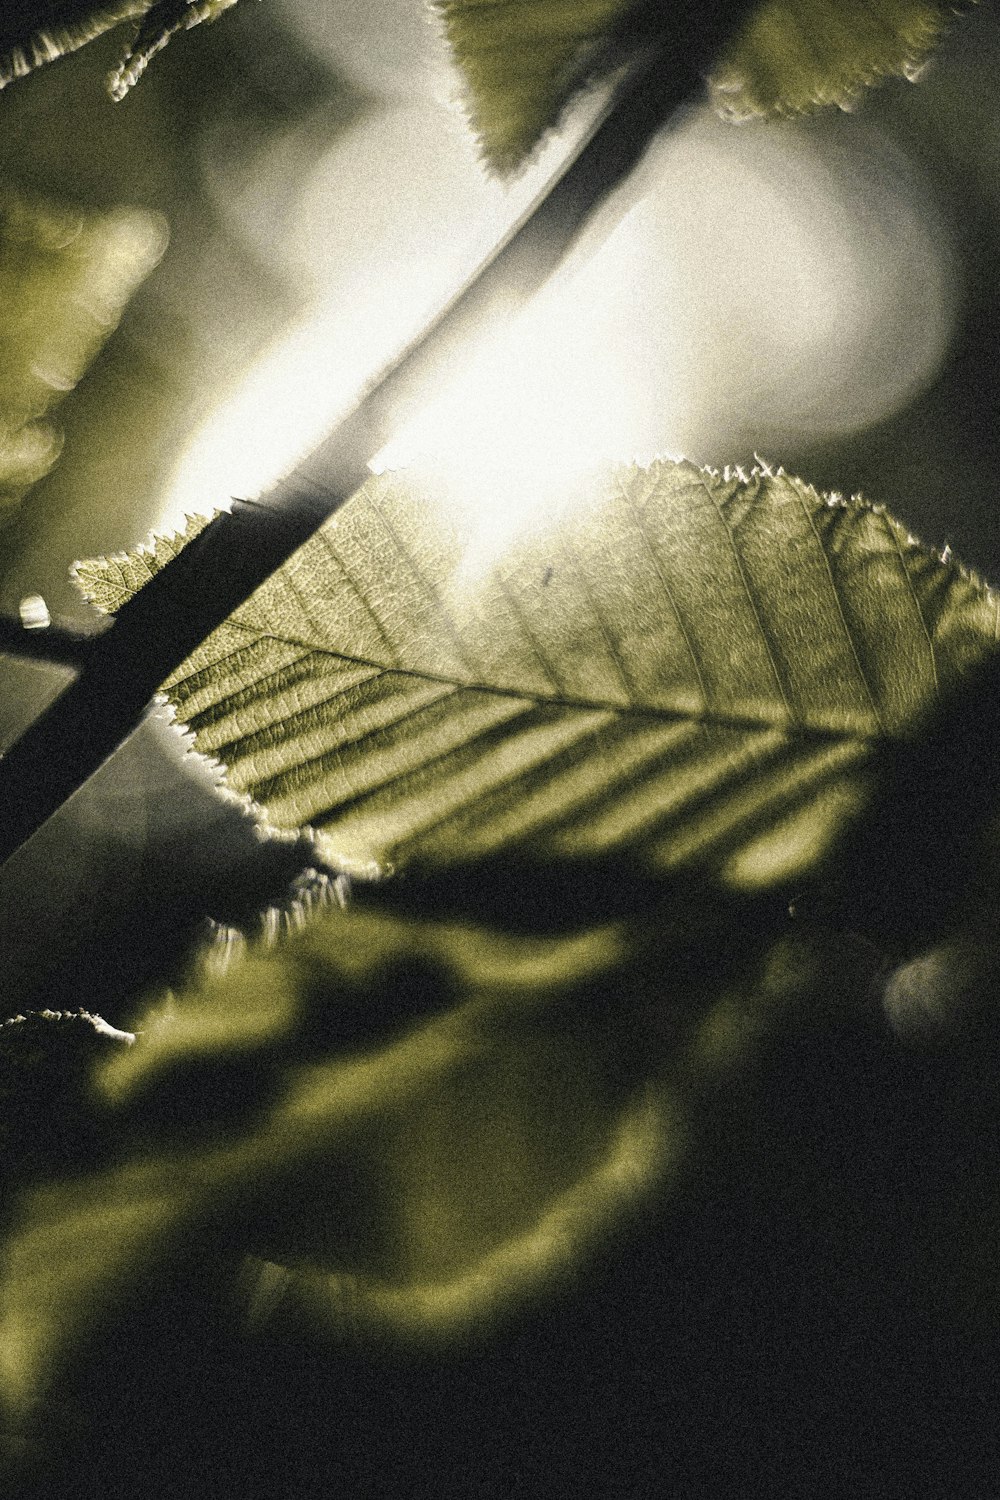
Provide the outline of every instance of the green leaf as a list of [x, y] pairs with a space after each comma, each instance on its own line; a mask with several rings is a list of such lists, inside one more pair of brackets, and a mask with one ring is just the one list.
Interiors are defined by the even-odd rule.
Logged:
[[466, 85], [470, 120], [490, 167], [505, 173], [519, 166], [548, 129], [555, 124], [569, 100], [589, 78], [602, 75], [614, 62], [616, 34], [635, 9], [635, 0], [507, 0], [485, 5], [482, 0], [439, 0], [435, 6]]
[[710, 81], [716, 105], [735, 120], [757, 115], [795, 114], [824, 104], [849, 105], [866, 87], [891, 76], [914, 76], [937, 45], [957, 7], [953, 0], [767, 0], [754, 8], [736, 38], [713, 69]]
[[137, 20], [134, 38], [108, 83], [113, 96], [120, 99], [141, 74], [151, 57], [164, 46], [175, 32], [212, 19], [234, 4], [236, 0], [96, 0], [31, 0], [10, 8], [0, 21], [0, 88], [42, 66], [76, 50], [126, 20]]
[[611, 924], [555, 938], [524, 937], [472, 926], [406, 921], [373, 912], [326, 909], [276, 946], [256, 944], [235, 957], [224, 972], [207, 963], [179, 993], [158, 998], [136, 1021], [137, 1043], [101, 1068], [95, 1083], [117, 1145], [109, 1165], [43, 1184], [20, 1198], [7, 1248], [0, 1306], [0, 1385], [15, 1418], [29, 1407], [104, 1318], [154, 1295], [164, 1269], [199, 1247], [222, 1281], [228, 1276], [246, 1322], [275, 1328], [288, 1317], [338, 1342], [438, 1342], [478, 1334], [554, 1289], [616, 1237], [634, 1212], [672, 1188], [693, 1137], [702, 1145], [734, 1103], [733, 1084], [783, 1017], [817, 987], [817, 955], [799, 942], [779, 944], [760, 967], [752, 950], [742, 979], [721, 978], [708, 959], [700, 976], [681, 981], [666, 974], [656, 928]]
[[28, 0], [28, 2], [7, 8], [0, 23], [0, 87], [82, 46], [124, 20], [141, 14], [148, 0], [114, 0], [110, 3], [96, 3], [92, 0]]
[[[314, 827], [325, 858], [361, 873], [408, 865], [427, 871], [499, 855], [545, 860], [622, 858], [647, 877], [694, 870], [742, 890], [803, 878], [862, 804], [875, 751], [908, 735], [950, 686], [994, 650], [1000, 602], [961, 568], [923, 548], [877, 506], [822, 495], [781, 471], [718, 475], [682, 462], [621, 470], [561, 531], [524, 539], [484, 577], [465, 578], [463, 535], [428, 495], [391, 476], [371, 481], [172, 676], [164, 689], [200, 751], [223, 762], [229, 786], [260, 804], [278, 828]], [[178, 536], [126, 557], [78, 564], [77, 581], [98, 607], [113, 612], [185, 544]]]
[[159, 259], [166, 238], [159, 216], [132, 209], [100, 214], [44, 205], [7, 191], [0, 198], [0, 519], [53, 464], [59, 453], [59, 434], [44, 416], [76, 383], [117, 323], [125, 303]]
[[729, 27], [734, 36], [709, 68], [711, 89], [718, 107], [729, 117], [798, 112], [826, 103], [847, 105], [867, 86], [888, 76], [913, 75], [937, 44], [962, 0], [825, 0], [773, 0], [747, 5], [745, 0], [727, 0], [705, 8], [697, 23], [687, 18], [684, 7], [643, 5], [631, 0], [439, 0], [436, 6], [465, 83], [469, 116], [489, 166], [503, 173], [519, 167], [583, 86], [607, 76], [633, 52], [658, 45], [664, 80], [689, 61], [692, 68], [706, 65], [701, 52]]
[[188, 29], [204, 21], [213, 21], [235, 4], [237, 0], [154, 0], [143, 12], [135, 37], [109, 80], [109, 89], [115, 100], [120, 100], [137, 81], [154, 55], [164, 47], [176, 32]]

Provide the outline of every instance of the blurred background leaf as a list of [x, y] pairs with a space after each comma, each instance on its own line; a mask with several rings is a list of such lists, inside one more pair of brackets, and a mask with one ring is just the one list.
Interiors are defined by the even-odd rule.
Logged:
[[[257, 945], [232, 957], [227, 969], [204, 965], [177, 994], [160, 997], [136, 1014], [137, 1043], [96, 1074], [108, 1128], [107, 1164], [32, 1188], [12, 1207], [3, 1296], [3, 1390], [14, 1421], [27, 1420], [44, 1457], [56, 1456], [64, 1433], [57, 1417], [50, 1438], [36, 1426], [41, 1410], [60, 1412], [67, 1377], [74, 1384], [107, 1323], [157, 1297], [165, 1282], [202, 1256], [210, 1299], [228, 1278], [232, 1317], [253, 1341], [295, 1336], [337, 1358], [478, 1346], [519, 1324], [523, 1310], [571, 1294], [585, 1268], [602, 1263], [637, 1221], [676, 1190], [679, 1171], [726, 1147], [718, 1101], [727, 1096], [726, 1116], [772, 1031], [829, 980], [831, 955], [803, 940], [752, 944], [736, 968], [707, 962], [697, 976], [674, 976], [655, 922], [628, 922], [544, 937], [330, 908], [313, 914], [277, 948]], [[870, 957], [846, 947], [839, 955], [842, 1004], [857, 1005], [848, 983], [863, 980]]]
[[[263, 1343], [234, 1336], [231, 1265], [211, 1250], [101, 1323], [48, 1414], [68, 1435], [47, 1493], [142, 1494], [177, 1486], [326, 1496], [333, 1475], [347, 1492], [510, 1493], [747, 1493], [989, 1494], [996, 1477], [996, 1048], [989, 1034], [922, 1052], [902, 1050], [858, 971], [852, 1020], [837, 1021], [838, 954], [802, 1025], [775, 1038], [745, 1095], [723, 1093], [709, 1113], [723, 1132], [738, 1114], [746, 1131], [572, 1293], [482, 1349], [400, 1362], [316, 1350], [294, 1330]], [[487, 401], [471, 378], [433, 441], [439, 457], [451, 432], [462, 525], [482, 521], [477, 547], [544, 520], [551, 477], [576, 463], [682, 451], [700, 463], [752, 465], [754, 448], [830, 491], [865, 491], [922, 536], [996, 579], [1000, 572], [997, 517], [998, 27], [995, 6], [983, 3], [946, 37], [921, 83], [886, 82], [854, 111], [732, 130], [701, 109], [660, 149], [587, 246], [589, 258], [513, 337]], [[150, 526], [268, 481], [262, 441], [291, 434], [312, 402], [329, 415], [486, 249], [515, 200], [482, 185], [462, 121], [446, 107], [460, 89], [433, 31], [409, 2], [273, 0], [172, 46], [117, 113], [100, 92], [118, 53], [108, 38], [3, 92], [0, 156], [12, 188], [103, 212], [129, 202], [169, 218], [173, 243], [83, 383], [64, 401], [65, 453], [3, 536], [9, 607], [34, 590], [84, 617], [65, 579], [73, 558], [133, 546]], [[114, 990], [122, 1021], [150, 967], [178, 960], [173, 914], [183, 896], [193, 914], [266, 897], [250, 873], [257, 852], [243, 822], [180, 768], [153, 725], [4, 874], [2, 947], [13, 1006], [29, 988], [68, 995], [67, 1008]], [[339, 131], [336, 108], [281, 117], [279, 77], [295, 78], [297, 56], [355, 110]], [[18, 665], [3, 682], [8, 723], [29, 716], [52, 687], [48, 673]], [[276, 84], [275, 111], [256, 127], [259, 90], [242, 93], [242, 69]], [[205, 90], [195, 55], [233, 31]], [[540, 446], [552, 456], [541, 497], [525, 483]], [[613, 879], [586, 892], [593, 907], [612, 907], [620, 889]], [[538, 887], [501, 891], [530, 912]], [[898, 864], [888, 843], [871, 884]], [[965, 755], [961, 734], [947, 750], [957, 771]], [[957, 783], [974, 814], [976, 781]], [[292, 349], [281, 330], [307, 329]]]
[[49, 71], [24, 80], [2, 97], [5, 126], [0, 152], [0, 176], [64, 203], [114, 211], [123, 203], [162, 215], [170, 230], [170, 250], [126, 315], [102, 360], [65, 410], [66, 443], [62, 463], [36, 494], [39, 516], [8, 531], [5, 542], [11, 591], [27, 576], [56, 609], [79, 609], [67, 579], [67, 539], [87, 532], [107, 539], [97, 550], [120, 545], [119, 538], [144, 534], [156, 516], [157, 497], [194, 426], [301, 306], [305, 292], [265, 264], [215, 211], [207, 176], [209, 160], [243, 160], [245, 172], [274, 136], [296, 129], [302, 169], [362, 108], [362, 96], [287, 38], [280, 45], [268, 17], [253, 12], [249, 38], [238, 10], [224, 29], [207, 28], [192, 53], [175, 62], [169, 50], [142, 90], [119, 107], [87, 94], [111, 54], [106, 37]]
[[[246, 988], [202, 976], [168, 1008], [144, 1017], [160, 1066], [145, 1070], [133, 1048], [132, 1129], [157, 1131], [160, 1155], [118, 1155], [105, 1171], [42, 1188], [23, 1202], [9, 1267], [19, 1278], [7, 1305], [7, 1371], [29, 1379], [35, 1353], [45, 1400], [27, 1411], [37, 1434], [18, 1474], [18, 1493], [139, 1494], [183, 1471], [198, 1497], [238, 1479], [247, 1495], [355, 1493], [484, 1494], [645, 1493], [664, 1481], [698, 1497], [757, 1481], [783, 1491], [817, 1477], [826, 1492], [847, 1497], [861, 1480], [900, 1498], [920, 1479], [963, 1494], [987, 1473], [988, 1379], [995, 1366], [996, 1283], [980, 1237], [995, 1219], [987, 1055], [970, 1048], [912, 1058], [886, 1042], [867, 1003], [872, 955], [843, 941], [786, 940], [765, 962], [751, 991], [719, 974], [677, 988], [649, 949], [643, 983], [623, 986], [606, 934], [568, 988], [547, 1000], [532, 984], [567, 956], [548, 940], [519, 949], [485, 932], [394, 928], [378, 917], [338, 915], [277, 953], [250, 952]], [[448, 1223], [465, 1202], [488, 1243], [495, 1182], [505, 1191], [532, 1148], [531, 1137], [498, 1128], [510, 1109], [536, 1125], [545, 1168], [586, 1148], [589, 1097], [600, 1119], [635, 1075], [654, 1076], [685, 1164], [668, 1155], [651, 1201], [623, 1213], [592, 1248], [557, 1237], [545, 1253], [574, 1250], [574, 1274], [551, 1274], [544, 1298], [510, 1302], [476, 1337], [423, 1344], [401, 1315], [395, 1332], [359, 1267], [377, 1264], [390, 1287], [401, 1255], [429, 1270], [447, 1238], [397, 1239], [391, 1227], [449, 1185]], [[311, 1081], [309, 1124], [346, 1096], [334, 1084], [362, 1075], [372, 1065], [356, 1103], [374, 1108], [339, 1164], [286, 1157], [287, 1201], [252, 1147]], [[457, 1111], [424, 1108], [414, 1062], [435, 1031]], [[467, 1008], [422, 1023], [409, 1017], [460, 999], [465, 983], [489, 987], [491, 972], [502, 980], [477, 1026]], [[397, 1004], [396, 1019], [365, 1037], [368, 994]], [[224, 1189], [226, 1151], [254, 1177], [231, 1200]], [[324, 1048], [344, 1046], [343, 1022], [360, 1026], [344, 1062], [323, 1061]], [[124, 1127], [129, 1079], [104, 1073]], [[545, 1076], [525, 1117], [518, 1081]], [[369, 1084], [396, 1081], [401, 1112]], [[298, 999], [276, 977], [291, 962]], [[75, 1336], [53, 1309], [81, 1314]], [[390, 1178], [368, 1175], [385, 1149]], [[348, 945], [334, 937], [339, 922], [354, 930]], [[159, 1239], [167, 1222], [187, 1228]]]
[[155, 265], [165, 247], [164, 221], [149, 213], [125, 210], [103, 214], [58, 209], [7, 191], [0, 210], [0, 525], [29, 488], [53, 467], [60, 449], [59, 431], [43, 418], [72, 389], [116, 325], [130, 295]]
[[[60, 398], [64, 440], [59, 464], [33, 488], [34, 520], [25, 507], [9, 518], [0, 543], [0, 602], [12, 614], [24, 594], [40, 592], [54, 611], [85, 622], [90, 615], [69, 580], [69, 567], [84, 538], [99, 551], [131, 544], [157, 520], [169, 476], [197, 424], [309, 299], [309, 288], [263, 259], [218, 203], [218, 179], [250, 181], [270, 146], [293, 138], [300, 176], [361, 114], [368, 96], [299, 44], [261, 8], [248, 7], [249, 27], [234, 11], [232, 33], [205, 27], [188, 58], [168, 50], [134, 97], [113, 106], [102, 89], [118, 43], [107, 36], [1, 94], [0, 175], [8, 198], [29, 218], [40, 194], [54, 223], [82, 226], [74, 245], [15, 263], [49, 274], [128, 225], [167, 224], [171, 245], [80, 386]], [[211, 776], [179, 768], [181, 757], [164, 725], [153, 723], [132, 741], [117, 769], [97, 778], [0, 881], [0, 926], [4, 949], [7, 1014], [30, 1006], [74, 1009], [108, 988], [107, 943], [120, 946], [123, 929], [134, 935], [111, 982], [120, 999], [148, 979], [151, 966], [164, 974], [192, 942], [206, 911], [237, 917], [278, 899], [303, 862], [292, 846], [262, 848], [252, 821], [216, 796]], [[9, 743], [66, 679], [56, 670], [4, 659], [0, 664], [0, 744]], [[190, 818], [203, 829], [203, 858], [195, 874], [182, 830]], [[82, 350], [88, 323], [70, 300], [65, 312], [83, 320], [77, 338]], [[49, 321], [63, 305], [53, 299]], [[48, 934], [40, 946], [31, 930]]]
[[163, 48], [174, 32], [215, 18], [236, 0], [96, 0], [26, 0], [0, 19], [0, 88], [27, 75], [31, 71], [81, 47], [124, 21], [133, 21], [131, 43], [119, 44], [121, 60], [108, 82], [115, 97], [121, 97], [142, 72], [152, 55]]

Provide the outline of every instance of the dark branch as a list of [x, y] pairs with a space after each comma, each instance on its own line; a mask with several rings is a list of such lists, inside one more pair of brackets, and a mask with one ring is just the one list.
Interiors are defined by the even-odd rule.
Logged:
[[678, 113], [700, 86], [701, 67], [713, 57], [743, 9], [737, 5], [719, 7], [725, 18], [699, 16], [694, 44], [690, 35], [642, 52], [584, 144], [519, 224], [457, 296], [404, 353], [365, 391], [354, 410], [301, 466], [269, 495], [266, 504], [235, 504], [232, 513], [223, 513], [124, 606], [111, 627], [87, 649], [86, 662], [77, 678], [0, 760], [0, 862], [14, 852], [99, 766], [135, 728], [155, 691], [201, 642], [243, 602], [364, 482], [368, 463], [445, 379], [456, 355], [492, 324], [499, 324], [530, 299], [560, 263], [592, 213], [633, 170], [660, 126]]
[[18, 618], [0, 613], [0, 654], [47, 663], [79, 671], [85, 664], [100, 631], [83, 630], [55, 621], [42, 628], [26, 628]]

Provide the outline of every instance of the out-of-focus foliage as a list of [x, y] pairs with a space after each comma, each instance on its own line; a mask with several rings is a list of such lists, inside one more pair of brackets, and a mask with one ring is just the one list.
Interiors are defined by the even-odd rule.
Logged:
[[[810, 871], [863, 798], [865, 766], [874, 747], [907, 732], [963, 674], [993, 651], [1000, 604], [958, 567], [922, 547], [880, 509], [819, 494], [785, 473], [720, 474], [662, 462], [619, 471], [561, 531], [525, 540], [484, 577], [462, 578], [462, 529], [435, 508], [433, 495], [388, 477], [371, 481], [168, 680], [164, 688], [199, 750], [224, 762], [230, 786], [250, 796], [279, 828], [316, 827], [325, 856], [350, 868], [439, 867], [501, 851], [584, 858], [625, 853], [645, 871], [711, 867], [736, 887], [765, 887]], [[178, 551], [203, 524], [194, 521], [187, 532], [126, 556], [78, 564], [77, 580], [91, 602], [112, 613]]]
[[164, 485], [197, 426], [300, 310], [309, 291], [261, 256], [215, 202], [220, 179], [237, 185], [253, 177], [258, 162], [275, 142], [294, 135], [297, 170], [305, 177], [316, 157], [355, 119], [363, 103], [361, 95], [272, 24], [266, 8], [236, 8], [222, 25], [200, 29], [187, 48], [169, 48], [132, 96], [117, 107], [100, 91], [100, 81], [116, 53], [111, 35], [2, 92], [0, 177], [20, 193], [103, 214], [117, 214], [125, 204], [159, 216], [170, 227], [169, 251], [128, 307], [102, 358], [64, 403], [60, 417], [67, 436], [61, 460], [8, 528], [3, 540], [8, 610], [26, 592], [41, 592], [56, 612], [79, 610], [78, 597], [67, 583], [67, 566], [82, 550], [102, 550], [143, 534], [157, 516]]
[[736, 120], [759, 115], [797, 113], [821, 105], [849, 105], [865, 88], [887, 77], [915, 75], [938, 43], [957, 7], [953, 0], [766, 0], [755, 6], [711, 74], [712, 91], [722, 112]]
[[606, 1247], [650, 1201], [670, 1191], [691, 1147], [697, 1158], [718, 1126], [712, 1115], [780, 1017], [815, 994], [827, 960], [806, 941], [784, 941], [764, 957], [749, 949], [738, 978], [708, 961], [696, 976], [673, 974], [655, 922], [624, 922], [558, 936], [534, 936], [330, 908], [312, 916], [277, 948], [257, 945], [231, 958], [223, 973], [209, 960], [178, 993], [157, 998], [136, 1019], [137, 1043], [99, 1068], [95, 1095], [114, 1143], [106, 1165], [26, 1191], [15, 1210], [4, 1263], [0, 1379], [10, 1412], [25, 1415], [108, 1313], [139, 1295], [194, 1244], [209, 1246], [218, 1274], [231, 1277], [239, 1318], [259, 1333], [291, 1326], [344, 1347], [478, 1339], [538, 1297], [549, 1297]]
[[166, 240], [162, 220], [138, 210], [97, 213], [43, 204], [7, 189], [0, 199], [0, 520], [53, 465], [60, 449], [59, 432], [44, 416], [72, 388], [115, 326], [130, 295], [158, 261]]
[[109, 87], [113, 97], [119, 101], [141, 75], [153, 56], [162, 49], [177, 31], [189, 29], [203, 21], [215, 20], [237, 0], [155, 0], [143, 14], [135, 37], [109, 81]]
[[[704, 15], [693, 21], [683, 6], [653, 6], [632, 0], [591, 0], [586, 5], [564, 0], [506, 0], [486, 5], [479, 0], [440, 0], [437, 6], [467, 88], [471, 121], [490, 167], [505, 173], [520, 165], [584, 84], [611, 73], [630, 53], [656, 45], [663, 55], [664, 74], [704, 44], [702, 35], [718, 24], [719, 6], [706, 6]], [[880, 78], [912, 74], [937, 44], [955, 7], [945, 0], [768, 0], [755, 4], [726, 0], [720, 11], [737, 33], [710, 70], [711, 92], [728, 117], [799, 112], [823, 104], [845, 104]]]
[[0, 22], [0, 87], [79, 48], [129, 18], [137, 22], [131, 39], [107, 84], [114, 97], [119, 100], [142, 73], [152, 56], [164, 47], [175, 32], [215, 18], [236, 0], [96, 0], [31, 0], [9, 8]]
[[0, 1177], [6, 1197], [20, 1181], [72, 1169], [74, 1165], [92, 1160], [95, 1144], [90, 1071], [106, 1049], [133, 1042], [131, 1035], [116, 1030], [89, 1012], [79, 1009], [72, 1011], [42, 1011], [15, 1015], [0, 1024]]

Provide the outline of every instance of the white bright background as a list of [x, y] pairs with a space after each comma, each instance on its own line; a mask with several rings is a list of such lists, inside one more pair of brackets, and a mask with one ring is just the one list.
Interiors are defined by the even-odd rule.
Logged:
[[[956, 272], [949, 238], [921, 176], [873, 120], [833, 115], [818, 122], [736, 127], [718, 122], [704, 105], [656, 144], [642, 170], [563, 274], [490, 352], [487, 369], [465, 371], [429, 417], [401, 435], [382, 461], [395, 464], [433, 455], [470, 527], [470, 545], [490, 556], [520, 527], [572, 502], [573, 479], [591, 464], [668, 453], [722, 462], [753, 449], [780, 460], [783, 447], [863, 428], [897, 409], [933, 377], [947, 345], [955, 314]], [[519, 211], [567, 147], [559, 140], [508, 190], [485, 177], [456, 102], [462, 90], [433, 19], [415, 0], [329, 7], [310, 0], [280, 0], [279, 13], [291, 33], [376, 102], [302, 170], [302, 144], [295, 130], [271, 143], [247, 169], [238, 139], [205, 137], [201, 164], [215, 210], [262, 259], [310, 290], [304, 313], [195, 432], [169, 483], [157, 521], [166, 525], [229, 494], [258, 494], [323, 434], [331, 418], [460, 281]]]

